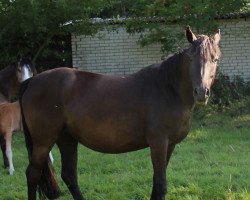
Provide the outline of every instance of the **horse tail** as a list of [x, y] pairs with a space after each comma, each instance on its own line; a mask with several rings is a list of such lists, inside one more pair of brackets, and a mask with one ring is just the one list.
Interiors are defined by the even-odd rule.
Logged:
[[25, 137], [26, 146], [28, 153], [29, 161], [31, 161], [31, 155], [33, 147], [32, 141], [29, 130], [26, 123], [24, 116], [22, 103], [22, 99], [23, 95], [27, 88], [31, 79], [30, 77], [29, 79], [28, 79], [21, 83], [21, 85], [19, 91], [19, 101], [21, 113], [22, 124], [23, 126], [23, 130]]
[[[44, 200], [46, 196], [49, 199], [55, 199], [59, 197], [61, 192], [56, 180], [54, 171], [50, 158], [48, 158], [48, 160], [46, 164], [42, 170], [40, 180], [38, 184], [38, 189], [40, 197], [44, 198]], [[31, 79], [31, 77], [23, 82], [22, 83], [19, 92], [19, 100], [21, 112], [22, 121], [23, 125], [23, 129], [25, 137], [26, 147], [28, 152], [29, 162], [30, 164], [31, 162], [31, 158], [33, 147], [32, 139], [27, 125], [25, 119], [23, 111], [22, 100], [23, 95], [25, 92], [28, 86]]]

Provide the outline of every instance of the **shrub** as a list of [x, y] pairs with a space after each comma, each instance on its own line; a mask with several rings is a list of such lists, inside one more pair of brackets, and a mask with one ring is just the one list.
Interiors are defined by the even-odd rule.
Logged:
[[202, 108], [198, 107], [195, 108], [194, 117], [198, 119], [201, 119], [206, 116], [220, 112], [225, 112], [229, 114], [230, 116], [234, 116], [245, 113], [250, 113], [250, 82], [246, 83], [247, 82], [244, 82], [243, 78], [239, 76], [235, 76], [232, 81], [230, 80], [229, 76], [224, 75], [221, 71], [219, 71], [216, 79], [212, 89], [212, 93], [209, 102], [208, 106]]
[[239, 76], [238, 75], [233, 78], [233, 81], [230, 80], [229, 76], [224, 75], [221, 71], [219, 71], [216, 79], [212, 89], [212, 93], [210, 103], [223, 107], [228, 106], [237, 101], [241, 100], [245, 98], [247, 94], [247, 85], [244, 81], [244, 79]]

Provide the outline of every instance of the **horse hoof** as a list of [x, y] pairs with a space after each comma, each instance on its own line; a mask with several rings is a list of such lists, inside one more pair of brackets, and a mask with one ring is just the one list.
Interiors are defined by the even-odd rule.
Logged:
[[9, 169], [9, 175], [13, 175], [15, 170], [13, 169]]

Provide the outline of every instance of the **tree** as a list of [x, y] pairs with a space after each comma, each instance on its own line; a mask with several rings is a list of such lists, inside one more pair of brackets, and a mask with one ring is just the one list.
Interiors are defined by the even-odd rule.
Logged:
[[[1, 67], [5, 67], [10, 62], [15, 60], [18, 54], [29, 54], [33, 56], [34, 63], [38, 57], [45, 56], [52, 53], [57, 53], [55, 52], [49, 52], [48, 46], [52, 43], [55, 36], [63, 36], [72, 33], [79, 33], [87, 35], [93, 34], [98, 30], [99, 26], [93, 26], [90, 21], [90, 18], [98, 14], [104, 8], [110, 5], [104, 0], [41, 0], [0, 0], [0, 28], [1, 26], [0, 35], [0, 55]], [[74, 23], [74, 26], [68, 25], [70, 22]]]
[[[213, 0], [136, 0], [138, 1], [130, 0], [113, 0], [113, 6], [112, 11], [106, 11], [101, 14], [109, 16], [121, 15], [127, 18], [126, 23], [127, 30], [132, 33], [137, 32], [143, 33], [141, 35], [140, 42], [143, 46], [157, 42], [162, 44], [162, 51], [170, 51], [174, 49], [182, 43], [183, 31], [188, 24], [199, 32], [208, 33], [212, 33], [218, 29], [218, 20], [221, 16], [240, 13], [250, 12], [248, 0], [221, 0], [217, 1]], [[145, 35], [145, 31], [147, 31]], [[157, 22], [159, 23], [152, 23]]]
[[[125, 23], [128, 32], [141, 32], [140, 44], [145, 45], [157, 42], [162, 44], [162, 51], [170, 51], [178, 46], [183, 35], [183, 29], [189, 25], [201, 32], [211, 32], [219, 26], [216, 18], [224, 14], [249, 11], [248, 0], [222, 0], [218, 1], [212, 0], [117, 0], [20, 0], [0, 0], [0, 67], [4, 67], [12, 61], [15, 61], [18, 54], [31, 54], [35, 63], [38, 58], [46, 59], [48, 55], [54, 55], [59, 58], [64, 55], [54, 49], [51, 51], [49, 47], [55, 43], [56, 39], [73, 33], [75, 34], [92, 35], [105, 26], [105, 23], [92, 23], [94, 17], [109, 18], [126, 18]], [[175, 27], [182, 27], [181, 31], [177, 31]], [[151, 23], [153, 22], [162, 22], [160, 23]]]

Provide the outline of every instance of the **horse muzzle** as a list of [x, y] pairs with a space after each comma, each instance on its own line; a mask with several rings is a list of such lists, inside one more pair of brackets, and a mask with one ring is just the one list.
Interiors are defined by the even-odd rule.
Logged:
[[210, 90], [206, 87], [196, 87], [193, 92], [194, 99], [196, 104], [199, 105], [206, 105], [210, 96]]

